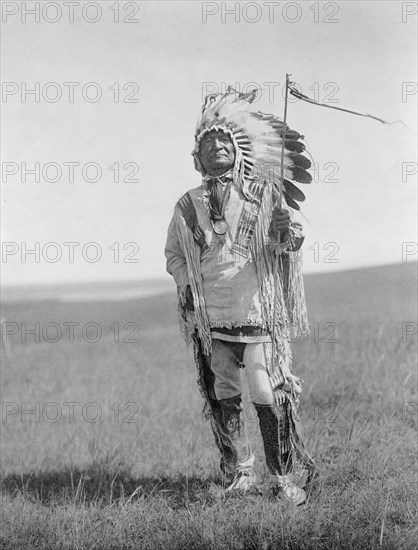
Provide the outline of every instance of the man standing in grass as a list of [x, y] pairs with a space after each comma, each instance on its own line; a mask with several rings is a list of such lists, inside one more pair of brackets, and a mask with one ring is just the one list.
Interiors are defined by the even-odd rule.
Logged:
[[[290, 331], [302, 334], [308, 331], [299, 250], [304, 239], [300, 228], [283, 204], [299, 210], [296, 200], [304, 200], [303, 194], [290, 180], [308, 183], [312, 180], [306, 169], [311, 163], [302, 153], [304, 148], [300, 135], [287, 127], [275, 116], [249, 110], [254, 94], [240, 94], [229, 88], [225, 95], [207, 96], [197, 125], [193, 155], [196, 169], [203, 175], [202, 184], [186, 193], [177, 203], [168, 231], [166, 248], [167, 270], [175, 279], [178, 290], [181, 329], [186, 341], [193, 349], [199, 376], [198, 382], [205, 401], [205, 414], [210, 420], [216, 443], [221, 453], [221, 468], [228, 484], [227, 492], [245, 491], [258, 486], [254, 468], [254, 457], [244, 424], [242, 402], [241, 369], [247, 376], [251, 399], [257, 411], [267, 464], [276, 490], [282, 498], [297, 504], [305, 502], [306, 492], [295, 483], [292, 473], [297, 465], [313, 470], [313, 463], [306, 451], [298, 431], [297, 411], [302, 381], [291, 373]], [[279, 183], [282, 146], [284, 144], [284, 181], [283, 194]]]

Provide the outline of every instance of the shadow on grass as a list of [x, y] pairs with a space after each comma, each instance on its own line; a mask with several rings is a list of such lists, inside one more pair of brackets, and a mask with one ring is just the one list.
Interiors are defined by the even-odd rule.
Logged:
[[219, 477], [206, 477], [178, 475], [174, 477], [160, 477], [144, 476], [134, 477], [127, 471], [122, 470], [118, 471], [101, 470], [97, 468], [80, 469], [75, 467], [61, 470], [26, 474], [10, 474], [1, 479], [1, 487], [3, 494], [13, 497], [19, 496], [48, 505], [86, 503], [84, 504], [108, 505], [118, 502], [122, 504], [129, 500], [131, 502], [149, 497], [159, 497], [170, 501], [170, 505], [179, 508], [187, 507], [188, 504], [204, 500], [208, 490], [212, 483], [220, 483]]

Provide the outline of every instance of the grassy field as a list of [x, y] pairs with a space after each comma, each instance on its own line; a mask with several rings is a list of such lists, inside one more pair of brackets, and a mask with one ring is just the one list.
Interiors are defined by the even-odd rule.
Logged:
[[[209, 425], [201, 420], [202, 402], [196, 384], [195, 368], [179, 336], [174, 295], [109, 303], [61, 303], [57, 301], [4, 302], [2, 316], [18, 330], [2, 350], [2, 529], [0, 545], [4, 549], [232, 549], [416, 549], [417, 534], [417, 433], [416, 326], [416, 265], [405, 264], [305, 278], [312, 331], [310, 339], [294, 343], [294, 372], [305, 380], [301, 412], [308, 446], [320, 467], [320, 477], [305, 506], [293, 509], [268, 495], [213, 500], [211, 487], [220, 481], [218, 467], [219, 459]], [[254, 442], [261, 477], [266, 471], [258, 427], [250, 406], [245, 407], [248, 423]], [[29, 329], [39, 323], [40, 336], [28, 335], [25, 344], [21, 337], [24, 321]], [[87, 342], [94, 339], [97, 327], [103, 332], [97, 342]], [[73, 342], [67, 324], [75, 322]]]

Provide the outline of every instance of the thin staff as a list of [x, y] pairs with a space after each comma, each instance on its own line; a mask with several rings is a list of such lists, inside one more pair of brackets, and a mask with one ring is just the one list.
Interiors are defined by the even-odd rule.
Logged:
[[[274, 263], [273, 274], [274, 293], [273, 308], [272, 333], [272, 346], [271, 350], [272, 356], [272, 365], [274, 365], [276, 349], [276, 329], [277, 317], [278, 269], [279, 257], [281, 254], [283, 249], [280, 243], [280, 233], [279, 231], [278, 236], [279, 241]], [[286, 73], [286, 78], [285, 99], [283, 121], [282, 139], [281, 158], [281, 166], [279, 188], [278, 204], [280, 210], [282, 207], [282, 203], [284, 180], [284, 156], [285, 142], [287, 118], [288, 95], [290, 80], [289, 81], [290, 74]], [[276, 191], [273, 184], [273, 191]]]

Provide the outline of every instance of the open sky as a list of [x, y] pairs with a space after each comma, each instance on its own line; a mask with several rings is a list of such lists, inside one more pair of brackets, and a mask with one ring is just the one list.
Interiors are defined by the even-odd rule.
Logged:
[[[402, 262], [402, 250], [411, 253], [403, 260], [416, 261], [416, 186], [417, 12], [415, 2], [384, 1], [304, 2], [200, 2], [196, 1], [81, 2], [39, 2], [39, 22], [27, 11], [36, 7], [34, 2], [2, 2], [3, 126], [2, 155], [2, 227], [4, 284], [156, 278], [167, 278], [163, 250], [174, 203], [185, 191], [200, 184], [199, 174], [194, 170], [191, 154], [196, 121], [205, 92], [233, 85], [239, 89], [260, 88], [257, 110], [283, 114], [283, 83], [287, 71], [306, 94], [317, 99], [372, 114], [389, 121], [403, 120], [406, 124], [389, 125], [297, 101], [289, 104], [288, 125], [304, 134], [318, 168], [316, 182], [304, 187], [305, 272], [332, 271], [357, 267]], [[30, 173], [23, 182], [22, 168], [33, 169], [39, 162], [40, 180]], [[33, 249], [38, 241], [40, 254], [21, 256], [24, 247]], [[39, 82], [39, 97], [24, 92], [35, 87]], [[75, 162], [73, 182], [69, 176], [69, 162]], [[69, 241], [75, 243], [71, 262]], [[124, 182], [137, 164], [137, 173]], [[102, 173], [94, 181], [98, 164]], [[117, 165], [121, 182], [115, 182]]]

